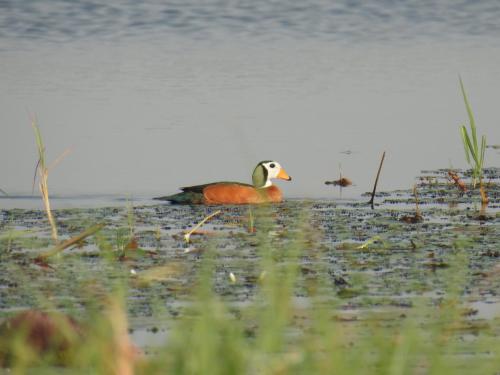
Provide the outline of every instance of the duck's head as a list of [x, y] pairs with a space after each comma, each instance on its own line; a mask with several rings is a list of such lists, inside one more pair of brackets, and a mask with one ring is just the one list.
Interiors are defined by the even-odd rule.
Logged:
[[256, 188], [261, 188], [268, 187], [272, 185], [271, 179], [281, 179], [289, 181], [292, 179], [281, 166], [280, 164], [274, 161], [261, 161], [255, 168], [253, 172], [252, 178], [253, 184]]

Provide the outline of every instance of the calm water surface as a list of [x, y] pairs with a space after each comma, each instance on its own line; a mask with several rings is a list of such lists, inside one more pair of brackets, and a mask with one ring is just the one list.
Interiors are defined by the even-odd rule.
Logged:
[[[498, 99], [500, 95], [500, 4], [496, 1], [382, 1], [369, 3], [358, 1], [234, 1], [154, 1], [144, 2], [112, 0], [105, 5], [90, 1], [0, 1], [0, 188], [11, 194], [31, 193], [36, 151], [29, 113], [36, 114], [44, 136], [49, 159], [54, 159], [69, 146], [71, 153], [51, 172], [49, 183], [52, 192], [59, 195], [98, 194], [149, 196], [176, 192], [177, 187], [223, 179], [247, 181], [257, 161], [276, 158], [294, 178], [293, 183], [280, 183], [288, 197], [339, 198], [339, 193], [323, 182], [338, 178], [339, 169], [357, 185], [343, 191], [343, 197], [355, 197], [370, 189], [382, 151], [388, 151], [379, 189], [409, 188], [420, 170], [441, 167], [466, 167], [457, 126], [467, 118], [457, 82], [459, 73], [464, 79], [481, 133], [487, 134], [489, 144], [500, 144]], [[489, 149], [485, 164], [498, 166], [499, 152]]]

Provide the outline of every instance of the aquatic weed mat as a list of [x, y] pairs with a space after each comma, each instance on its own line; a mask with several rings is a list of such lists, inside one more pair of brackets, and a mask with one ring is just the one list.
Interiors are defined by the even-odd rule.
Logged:
[[[469, 267], [486, 269], [498, 257], [499, 216], [494, 213], [488, 221], [477, 221], [469, 210], [428, 207], [422, 209], [424, 219], [421, 223], [409, 224], [399, 221], [401, 217], [411, 211], [410, 207], [404, 210], [381, 207], [371, 210], [356, 203], [338, 203], [327, 201], [292, 201], [269, 209], [273, 226], [267, 234], [277, 248], [286, 253], [287, 233], [298, 229], [291, 212], [310, 211], [307, 234], [310, 238], [301, 260], [306, 268], [310, 262], [328, 263], [333, 278], [348, 277], [354, 270], [391, 275], [419, 264], [423, 267], [446, 267], [446, 255], [456, 246], [465, 246], [474, 262]], [[128, 221], [130, 213], [127, 208], [78, 209], [54, 211], [63, 237], [70, 237], [85, 229], [90, 223], [101, 222], [106, 225], [97, 238], [91, 238], [64, 252], [56, 261], [75, 259], [89, 264], [84, 268], [99, 267], [102, 249], [107, 247], [117, 260], [113, 263], [106, 262], [106, 267], [126, 268], [137, 273], [155, 265], [179, 263], [188, 268], [195, 267], [200, 254], [208, 241], [216, 242], [218, 262], [221, 274], [229, 272], [252, 279], [250, 270], [257, 265], [256, 235], [248, 231], [248, 207], [197, 207], [160, 205], [133, 208], [133, 228]], [[3, 263], [8, 269], [9, 262], [43, 273], [54, 273], [53, 269], [38, 269], [29, 263], [30, 255], [50, 245], [42, 211], [10, 210], [2, 212], [2, 233], [1, 240]], [[202, 218], [217, 209], [223, 209], [222, 214], [205, 225], [202, 233], [193, 235], [190, 245], [183, 240], [183, 233], [193, 227]], [[127, 248], [131, 229], [138, 248]], [[187, 281], [190, 274], [186, 269], [179, 279]], [[221, 277], [220, 289], [226, 291], [225, 277]], [[403, 285], [412, 278], [405, 277], [398, 284]]]
[[[472, 172], [469, 170], [453, 169], [441, 169], [437, 170], [423, 170], [421, 175], [416, 178], [415, 185], [419, 204], [440, 207], [447, 206], [452, 212], [454, 208], [470, 210], [478, 209], [481, 204], [481, 199], [479, 191], [479, 186], [472, 188]], [[489, 199], [488, 212], [497, 214], [500, 210], [500, 168], [492, 167], [484, 168], [483, 184]], [[414, 193], [410, 190], [401, 190], [390, 192], [382, 192], [380, 195], [383, 204], [405, 207], [415, 202]], [[458, 179], [459, 183], [450, 176], [450, 171], [452, 176]]]

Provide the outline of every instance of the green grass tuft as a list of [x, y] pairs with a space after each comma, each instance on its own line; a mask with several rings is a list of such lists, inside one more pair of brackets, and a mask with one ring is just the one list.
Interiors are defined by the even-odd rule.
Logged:
[[481, 138], [481, 142], [479, 145], [478, 141], [476, 125], [473, 113], [466, 94], [462, 79], [460, 77], [460, 85], [469, 120], [470, 134], [465, 125], [461, 125], [460, 130], [466, 158], [467, 162], [472, 168], [473, 186], [475, 187], [478, 180], [482, 178], [484, 162], [484, 157], [486, 146], [486, 138], [483, 134]]

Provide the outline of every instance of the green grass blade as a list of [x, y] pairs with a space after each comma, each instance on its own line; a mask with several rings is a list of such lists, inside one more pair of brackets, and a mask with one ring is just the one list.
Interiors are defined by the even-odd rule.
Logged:
[[484, 158], [486, 147], [486, 136], [483, 135], [482, 137], [481, 148], [480, 165], [481, 171], [483, 168], [484, 162]]
[[40, 160], [39, 158], [35, 167], [33, 179], [32, 190], [32, 194], [34, 194], [34, 193], [36, 182], [37, 177], [38, 173], [38, 168], [40, 164]]
[[32, 121], [32, 126], [34, 130], [37, 147], [39, 155], [39, 165], [43, 168], [45, 168], [46, 163], [45, 162], [45, 148], [43, 142], [43, 141], [39, 127], [35, 120]]
[[462, 126], [461, 131], [466, 157], [467, 162], [471, 165], [471, 160], [470, 155], [471, 157], [471, 154], [474, 159], [474, 154], [473, 147], [470, 140], [467, 130], [465, 126]]
[[460, 133], [461, 135], [464, 148], [465, 155], [467, 163], [470, 164], [470, 160], [469, 149], [467, 143], [467, 134], [466, 129], [464, 125], [463, 124], [460, 128]]
[[478, 150], [478, 146], [476, 128], [475, 122], [472, 110], [468, 100], [464, 86], [461, 77], [459, 77], [460, 79], [460, 84], [465, 104], [469, 119], [472, 138], [472, 141], [473, 149], [477, 156]]
[[4, 191], [4, 190], [0, 188], [0, 193], [5, 194], [3, 195], [8, 196], [8, 193]]

